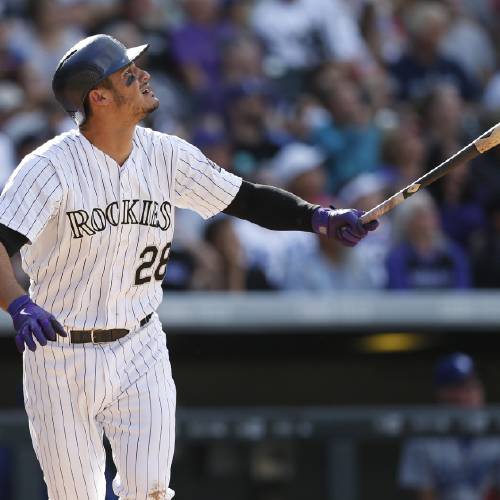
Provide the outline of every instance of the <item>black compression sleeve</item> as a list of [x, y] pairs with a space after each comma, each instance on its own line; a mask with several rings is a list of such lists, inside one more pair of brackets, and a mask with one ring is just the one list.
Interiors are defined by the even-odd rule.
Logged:
[[239, 191], [231, 203], [223, 212], [230, 215], [246, 220], [272, 230], [292, 230], [313, 232], [311, 222], [312, 214], [317, 207], [286, 191], [272, 186], [260, 185], [243, 181]]
[[21, 247], [29, 241], [25, 236], [18, 232], [0, 223], [0, 241], [6, 249], [9, 257], [11, 257], [20, 250]]

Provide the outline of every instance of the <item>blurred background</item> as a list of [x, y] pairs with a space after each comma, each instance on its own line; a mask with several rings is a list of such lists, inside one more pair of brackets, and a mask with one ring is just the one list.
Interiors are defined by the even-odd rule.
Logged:
[[[178, 389], [178, 440], [171, 485], [183, 500], [399, 500], [492, 500], [500, 498], [500, 406], [498, 332], [500, 322], [500, 154], [500, 147], [462, 166], [382, 219], [380, 228], [352, 251], [312, 234], [271, 232], [243, 221], [220, 216], [205, 222], [192, 212], [177, 210], [176, 233], [163, 286], [168, 294], [159, 312], [164, 325]], [[500, 1], [494, 0], [0, 0], [0, 189], [21, 158], [48, 139], [74, 126], [51, 95], [51, 78], [61, 56], [78, 40], [93, 33], [110, 33], [128, 46], [150, 43], [150, 50], [138, 64], [148, 70], [161, 105], [145, 125], [187, 139], [221, 166], [249, 180], [282, 187], [316, 204], [369, 209], [447, 158], [500, 119]], [[0, 500], [47, 499], [29, 439], [22, 402], [21, 359], [16, 355], [9, 320], [0, 316], [0, 335], [3, 389], [0, 393]], [[18, 280], [28, 283], [17, 261]]]

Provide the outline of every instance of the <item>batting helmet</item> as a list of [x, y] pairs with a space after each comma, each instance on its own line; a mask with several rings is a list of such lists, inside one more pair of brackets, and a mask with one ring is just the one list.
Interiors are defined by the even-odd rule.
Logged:
[[146, 51], [149, 45], [143, 45], [128, 49], [119, 41], [108, 35], [100, 34], [83, 39], [67, 51], [59, 63], [53, 77], [52, 84], [53, 91], [57, 100], [78, 126], [82, 125], [86, 119], [84, 107], [84, 101], [90, 91], [97, 85], [113, 73], [130, 64]]

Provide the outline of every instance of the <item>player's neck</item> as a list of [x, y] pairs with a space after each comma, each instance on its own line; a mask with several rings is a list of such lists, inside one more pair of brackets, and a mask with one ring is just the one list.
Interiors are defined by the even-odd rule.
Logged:
[[113, 159], [121, 167], [130, 155], [133, 147], [133, 137], [135, 129], [135, 125], [113, 126], [101, 123], [96, 125], [92, 123], [89, 123], [79, 129], [83, 136], [97, 148]]

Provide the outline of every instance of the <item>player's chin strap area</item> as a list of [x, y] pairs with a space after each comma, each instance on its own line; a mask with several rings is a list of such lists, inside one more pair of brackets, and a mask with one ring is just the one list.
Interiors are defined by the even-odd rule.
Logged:
[[[119, 339], [127, 335], [131, 331], [127, 329], [94, 329], [90, 330], [70, 330], [70, 343], [76, 344], [87, 343], [94, 343], [92, 344], [112, 342]], [[139, 321], [140, 327], [145, 326], [150, 320], [152, 316], [152, 312]]]

